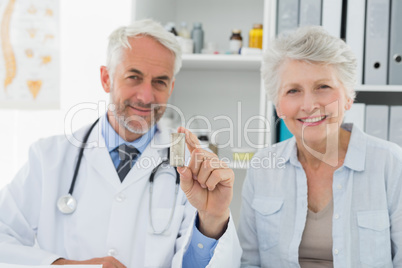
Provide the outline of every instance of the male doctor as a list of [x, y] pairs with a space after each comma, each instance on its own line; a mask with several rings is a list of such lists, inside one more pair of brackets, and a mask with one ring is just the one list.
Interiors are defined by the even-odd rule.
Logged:
[[[166, 31], [160, 24], [150, 20], [143, 20], [115, 30], [109, 38], [107, 66], [101, 66], [100, 73], [102, 86], [110, 95], [111, 105], [106, 115], [100, 118], [91, 131], [86, 127], [74, 133], [73, 137], [59, 136], [43, 139], [32, 145], [30, 149], [28, 162], [16, 176], [14, 180], [0, 192], [0, 263], [15, 263], [32, 265], [55, 264], [101, 264], [106, 267], [239, 267], [241, 251], [229, 209], [233, 193], [234, 173], [217, 156], [198, 147], [198, 140], [192, 133], [181, 127], [178, 132], [185, 133], [187, 146], [191, 159], [186, 167], [176, 168], [180, 175], [180, 190], [175, 194], [176, 171], [172, 168], [162, 168], [157, 173], [150, 193], [150, 176], [152, 171], [167, 155], [169, 144], [170, 132], [156, 124], [163, 114], [168, 100], [174, 87], [175, 77], [181, 66], [181, 51], [175, 37]], [[76, 199], [76, 209], [70, 214], [61, 213], [57, 205], [59, 197], [68, 193], [77, 161], [81, 162], [72, 196]], [[77, 160], [81, 148], [73, 140], [83, 141], [88, 133], [88, 143], [84, 148], [81, 161]]]

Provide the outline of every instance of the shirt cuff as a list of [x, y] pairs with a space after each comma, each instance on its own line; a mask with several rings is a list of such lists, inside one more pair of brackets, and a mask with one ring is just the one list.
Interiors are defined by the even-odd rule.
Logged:
[[193, 254], [198, 255], [200, 258], [205, 259], [203, 258], [208, 259], [212, 258], [215, 249], [217, 245], [218, 240], [211, 238], [208, 237], [204, 235], [199, 231], [197, 227], [199, 222], [198, 215], [198, 213], [195, 220], [196, 221], [193, 228], [193, 233], [190, 245], [191, 249], [192, 247]]

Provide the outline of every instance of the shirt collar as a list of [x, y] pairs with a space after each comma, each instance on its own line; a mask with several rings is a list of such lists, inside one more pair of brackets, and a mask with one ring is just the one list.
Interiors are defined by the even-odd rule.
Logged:
[[101, 117], [100, 121], [102, 129], [102, 135], [105, 141], [106, 146], [109, 152], [113, 151], [114, 149], [122, 144], [125, 144], [133, 146], [138, 149], [141, 154], [148, 145], [154, 136], [157, 130], [156, 124], [149, 131], [139, 138], [131, 142], [126, 141], [114, 130], [109, 121], [106, 113], [105, 115]]
[[[344, 162], [344, 166], [357, 171], [363, 171], [365, 167], [366, 149], [366, 145], [367, 139], [366, 134], [355, 125], [351, 123], [344, 123], [341, 127], [347, 131], [351, 132], [351, 136], [348, 147]], [[286, 161], [284, 162], [290, 161], [291, 165], [302, 167], [297, 157], [297, 149], [295, 137], [294, 136], [286, 141], [283, 141], [288, 143], [284, 147], [284, 148], [280, 155]]]
[[344, 162], [344, 166], [345, 166], [353, 170], [359, 171], [363, 171], [365, 168], [366, 149], [367, 143], [367, 137], [365, 133], [355, 124], [350, 123], [346, 123], [342, 125], [344, 129], [351, 132], [351, 137], [349, 143], [348, 148]]
[[294, 136], [292, 136], [292, 137], [282, 142], [283, 144], [284, 142], [284, 146], [279, 146], [278, 145], [280, 144], [276, 144], [272, 145], [274, 147], [278, 146], [279, 150], [278, 152], [277, 150], [277, 156], [282, 158], [284, 161], [284, 163], [290, 161], [291, 164], [295, 166], [301, 166], [298, 160], [297, 155], [297, 150], [296, 141]]

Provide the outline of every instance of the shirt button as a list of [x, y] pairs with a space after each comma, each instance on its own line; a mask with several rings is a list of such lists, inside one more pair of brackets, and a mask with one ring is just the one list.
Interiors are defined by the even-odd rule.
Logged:
[[197, 247], [198, 245], [198, 248], [203, 249], [204, 245], [202, 243], [198, 243]]
[[334, 252], [335, 256], [336, 255], [339, 253], [338, 249], [335, 249]]
[[125, 199], [125, 195], [123, 194], [118, 194], [117, 196], [116, 194], [115, 200], [118, 202], [123, 202]]
[[334, 217], [335, 219], [339, 219], [339, 214], [335, 214]]
[[108, 256], [116, 256], [117, 255], [117, 251], [114, 249], [109, 249], [108, 252]]
[[342, 189], [342, 185], [338, 184], [340, 185], [337, 185], [337, 189], [340, 190]]

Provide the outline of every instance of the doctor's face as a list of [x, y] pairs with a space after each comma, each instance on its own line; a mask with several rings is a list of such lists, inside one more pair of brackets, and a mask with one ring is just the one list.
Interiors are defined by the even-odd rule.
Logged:
[[345, 110], [351, 109], [352, 100], [346, 97], [346, 90], [338, 78], [337, 72], [333, 66], [288, 59], [283, 63], [281, 73], [281, 78], [277, 107], [277, 113], [284, 121], [290, 132], [295, 135], [298, 141], [306, 142], [312, 144], [321, 144], [326, 141], [327, 137], [339, 134], [339, 129], [343, 119]]
[[166, 108], [166, 104], [172, 92], [174, 85], [174, 79], [173, 74], [175, 57], [173, 53], [151, 37], [143, 36], [128, 39], [132, 49], [124, 49], [122, 54], [120, 63], [116, 66], [113, 77], [109, 77], [109, 74], [104, 65], [101, 70], [102, 82], [105, 92], [110, 92], [110, 103], [114, 105], [114, 111], [108, 113], [109, 120], [116, 132], [122, 135], [121, 130], [132, 139], [136, 139], [149, 130], [162, 116]]

